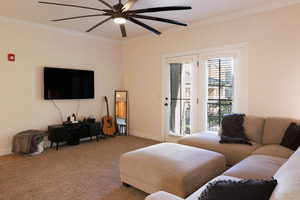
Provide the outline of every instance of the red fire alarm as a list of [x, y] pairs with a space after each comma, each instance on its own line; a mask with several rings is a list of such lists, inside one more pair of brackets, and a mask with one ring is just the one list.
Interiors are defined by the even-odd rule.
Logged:
[[8, 61], [13, 62], [15, 61], [15, 54], [9, 53], [8, 56]]

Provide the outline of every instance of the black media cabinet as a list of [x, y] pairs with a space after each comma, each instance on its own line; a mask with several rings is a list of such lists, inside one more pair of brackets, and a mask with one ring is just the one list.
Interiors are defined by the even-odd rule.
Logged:
[[102, 124], [99, 122], [93, 123], [89, 123], [83, 122], [81, 123], [72, 124], [60, 125], [54, 125], [48, 126], [48, 138], [51, 143], [51, 147], [52, 149], [54, 142], [56, 145], [56, 150], [58, 150], [60, 144], [64, 144], [66, 143], [70, 145], [76, 145], [80, 144], [80, 140], [84, 138], [90, 138], [90, 140], [92, 140], [94, 136], [98, 142], [100, 137], [101, 138], [105, 138], [104, 134], [102, 132]]

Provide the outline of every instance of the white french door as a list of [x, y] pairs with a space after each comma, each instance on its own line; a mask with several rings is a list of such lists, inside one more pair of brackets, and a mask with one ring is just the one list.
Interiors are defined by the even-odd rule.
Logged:
[[198, 106], [199, 104], [199, 97], [198, 93], [199, 87], [198, 72], [199, 74], [198, 65], [198, 60], [197, 56], [187, 56], [183, 57], [179, 57], [166, 59], [163, 69], [163, 124], [164, 133], [167, 134], [176, 135], [180, 136], [193, 133], [199, 129], [199, 123], [196, 122], [199, 118]]
[[212, 49], [204, 49], [193, 52], [189, 55], [185, 56], [177, 56], [164, 58], [162, 69], [162, 130], [166, 141], [168, 135], [175, 135], [179, 136], [196, 133], [203, 130], [218, 131], [223, 115], [233, 112], [248, 113], [248, 49], [247, 44], [238, 44]]

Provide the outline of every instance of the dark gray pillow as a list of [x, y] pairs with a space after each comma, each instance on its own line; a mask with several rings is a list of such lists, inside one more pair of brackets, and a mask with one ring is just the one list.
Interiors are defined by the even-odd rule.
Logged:
[[201, 194], [198, 200], [268, 200], [272, 194], [278, 182], [274, 179], [270, 180], [253, 180], [249, 179], [247, 180], [236, 181], [228, 180], [223, 180], [217, 181], [210, 183], [207, 187]]
[[222, 121], [222, 131], [220, 143], [222, 144], [227, 143], [234, 143], [243, 144], [252, 145], [248, 138], [247, 137], [243, 126], [245, 114], [228, 114], [230, 115], [225, 115]]
[[241, 144], [252, 145], [252, 143], [247, 140], [248, 139], [238, 138], [223, 136], [221, 136], [221, 138], [220, 143], [223, 144]]
[[300, 126], [295, 123], [291, 123], [287, 129], [283, 138], [281, 142], [281, 145], [286, 147], [292, 150], [296, 151], [300, 145]]

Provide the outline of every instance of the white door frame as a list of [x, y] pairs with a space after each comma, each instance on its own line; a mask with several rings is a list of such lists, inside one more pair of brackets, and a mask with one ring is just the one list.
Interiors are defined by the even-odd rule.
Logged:
[[[197, 107], [197, 101], [195, 97], [198, 97], [198, 90], [197, 86], [200, 85], [197, 83], [198, 79], [199, 78], [194, 78], [195, 74], [197, 77], [198, 73], [198, 69], [197, 65], [198, 61], [198, 56], [196, 55], [184, 55], [186, 56], [171, 57], [165, 58], [163, 61], [162, 74], [162, 133], [164, 136], [164, 140], [166, 135], [173, 135], [168, 131], [169, 129], [169, 110], [171, 101], [169, 93], [170, 83], [170, 76], [168, 75], [170, 67], [170, 63], [174, 62], [174, 63], [178, 62], [178, 63], [186, 61], [191, 61], [193, 65], [193, 69], [192, 67], [193, 72], [192, 95], [192, 102], [191, 100], [192, 108], [192, 118], [191, 125], [192, 129], [191, 132], [195, 132], [195, 128], [196, 130], [198, 128], [193, 125], [197, 124], [195, 120], [197, 119], [197, 116], [198, 112], [193, 112], [193, 109]], [[165, 106], [166, 102], [169, 106]], [[167, 97], [170, 99], [166, 100], [166, 98]]]
[[[161, 113], [161, 132], [163, 141], [167, 141], [168, 133], [165, 132], [166, 128], [166, 118], [165, 109], [164, 102], [165, 104], [166, 82], [165, 78], [166, 76], [166, 72], [167, 60], [174, 59], [182, 57], [193, 57], [197, 60], [196, 63], [199, 62], [199, 74], [203, 73], [207, 74], [205, 59], [215, 57], [220, 57], [229, 56], [235, 58], [235, 64], [234, 73], [239, 75], [234, 77], [234, 82], [237, 87], [234, 87], [234, 102], [240, 102], [233, 105], [234, 112], [239, 112], [248, 113], [248, 43], [238, 43], [240, 44], [226, 45], [221, 47], [200, 49], [183, 53], [171, 54], [166, 55], [162, 56], [162, 73], [161, 77], [162, 83]], [[200, 90], [204, 90], [205, 92], [201, 94], [198, 94], [199, 102], [199, 109], [204, 109], [201, 111], [206, 113], [207, 96], [207, 91], [203, 88], [199, 88]], [[204, 124], [199, 125], [199, 128], [205, 130], [207, 129], [207, 123], [206, 125], [207, 118], [206, 114], [198, 117], [204, 119]], [[206, 87], [207, 80], [201, 80], [206, 82], [203, 85]], [[201, 83], [198, 83], [198, 86], [201, 87]], [[201, 101], [201, 99], [205, 99], [205, 101]]]

